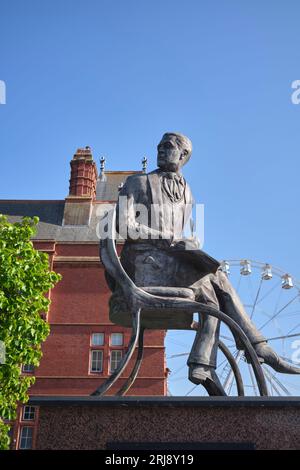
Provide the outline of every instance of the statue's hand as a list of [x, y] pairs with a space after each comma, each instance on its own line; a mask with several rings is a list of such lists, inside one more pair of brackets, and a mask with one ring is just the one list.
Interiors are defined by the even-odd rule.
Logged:
[[199, 245], [199, 240], [196, 238], [187, 238], [179, 240], [174, 240], [172, 244], [171, 243], [171, 248], [175, 250], [198, 250], [200, 246]]

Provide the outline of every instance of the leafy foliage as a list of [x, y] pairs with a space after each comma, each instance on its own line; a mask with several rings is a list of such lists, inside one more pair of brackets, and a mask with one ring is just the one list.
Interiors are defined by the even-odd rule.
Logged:
[[49, 270], [49, 262], [47, 254], [37, 251], [30, 240], [36, 233], [36, 227], [39, 221], [38, 217], [30, 218], [23, 218], [21, 222], [10, 224], [5, 216], [0, 215], [0, 339], [5, 345], [5, 363], [0, 365], [0, 449], [5, 449], [9, 447], [8, 427], [4, 420], [15, 420], [18, 403], [25, 403], [28, 399], [27, 389], [34, 383], [35, 377], [21, 376], [21, 364], [30, 364], [38, 367], [42, 353], [41, 346], [49, 334], [49, 324], [42, 318], [41, 313], [47, 312], [50, 302], [45, 294], [61, 279], [60, 275]]

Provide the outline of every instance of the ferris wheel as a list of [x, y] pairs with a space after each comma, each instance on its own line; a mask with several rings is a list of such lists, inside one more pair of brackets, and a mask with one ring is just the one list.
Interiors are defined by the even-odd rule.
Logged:
[[[269, 345], [286, 361], [299, 367], [300, 363], [300, 282], [289, 273], [268, 263], [246, 259], [238, 260], [222, 260], [220, 269], [227, 275], [242, 301], [249, 316], [268, 341]], [[203, 387], [195, 386], [188, 381], [186, 360], [190, 350], [195, 332], [170, 330], [167, 334], [166, 341], [166, 350], [167, 366], [169, 371], [168, 380], [168, 391], [169, 395], [202, 396], [208, 395]], [[263, 368], [270, 396], [294, 396], [300, 395], [300, 375], [290, 375], [278, 373], [263, 363]], [[243, 378], [245, 395], [252, 396], [260, 395], [259, 393], [252, 369], [245, 359], [244, 352], [237, 350], [234, 339], [226, 326], [221, 324], [220, 338], [230, 350], [238, 365]], [[237, 389], [234, 374], [225, 356], [220, 351], [218, 354], [217, 373], [227, 395], [237, 395]]]

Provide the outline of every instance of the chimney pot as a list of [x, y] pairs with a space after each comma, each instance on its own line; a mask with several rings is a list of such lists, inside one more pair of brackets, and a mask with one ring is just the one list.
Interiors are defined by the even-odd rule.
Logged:
[[94, 199], [96, 195], [96, 184], [98, 175], [97, 168], [92, 155], [91, 149], [88, 145], [84, 148], [79, 148], [74, 155], [70, 163], [71, 169], [70, 183], [69, 192], [69, 196], [81, 196], [90, 198]]

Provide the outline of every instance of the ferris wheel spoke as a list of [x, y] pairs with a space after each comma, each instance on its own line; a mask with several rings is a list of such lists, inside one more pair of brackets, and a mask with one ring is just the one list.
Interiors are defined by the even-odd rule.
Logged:
[[232, 379], [229, 385], [228, 390], [228, 395], [232, 394], [231, 393], [232, 388], [234, 383], [233, 376]]
[[278, 396], [282, 396], [281, 395], [280, 391], [279, 391], [271, 377], [266, 370], [264, 370], [266, 381], [269, 383], [271, 395], [274, 396], [274, 389]]
[[169, 359], [171, 359], [183, 356], [188, 356], [189, 354], [187, 351], [186, 353], [182, 353], [176, 354], [166, 357], [167, 361]]
[[288, 334], [292, 333], [293, 331], [299, 327], [300, 327], [300, 323], [299, 323], [289, 331], [288, 330]]
[[297, 295], [292, 299], [288, 302], [278, 311], [266, 322], [261, 326], [260, 325], [259, 330], [261, 330], [267, 325], [275, 318], [284, 310], [293, 302], [299, 297], [299, 296], [298, 292]]
[[257, 391], [257, 387], [254, 377], [252, 368], [250, 364], [248, 364], [249, 373], [253, 389], [255, 397], [256, 396], [258, 395]]
[[224, 335], [220, 335], [220, 338], [228, 340], [232, 342], [234, 342], [234, 339], [230, 337]]
[[275, 340], [286, 339], [294, 337], [296, 337], [300, 336], [300, 331], [299, 333], [291, 334], [284, 335], [275, 337], [270, 337], [266, 338], [267, 341], [271, 341]]
[[[224, 375], [226, 372], [226, 374], [231, 372], [231, 368], [227, 359], [225, 359], [219, 366], [218, 368], [222, 367], [223, 364], [225, 364], [221, 373], [220, 372], [220, 376], [222, 379]], [[236, 357], [238, 351], [236, 349], [233, 353], [233, 356]], [[224, 384], [223, 382], [223, 386], [224, 388]]]
[[267, 367], [263, 366], [263, 368], [266, 374], [266, 377], [267, 375], [272, 382], [273, 380], [273, 386], [276, 391], [279, 395], [280, 396], [282, 396], [275, 385], [274, 382], [276, 383], [278, 387], [280, 387], [284, 394], [291, 396], [291, 394], [287, 388], [285, 386], [278, 378], [277, 376], [270, 371]]
[[284, 336], [284, 331], [283, 331], [281, 326], [279, 322], [278, 323], [278, 318], [277, 318], [273, 320], [274, 324], [275, 325], [277, 330], [279, 333], [280, 334]]
[[288, 362], [293, 365], [295, 365], [295, 364], [291, 359], [284, 356], [280, 355], [280, 358], [286, 361], [287, 362]]
[[300, 312], [300, 310], [294, 310], [296, 311], [291, 311], [287, 313], [285, 312], [284, 314], [285, 318], [288, 317], [297, 316], [295, 315], [299, 316]]
[[[222, 374], [222, 375], [226, 373], [229, 367], [229, 370], [223, 384], [223, 387], [225, 391], [229, 396], [231, 390], [234, 379], [234, 373], [228, 363], [224, 368]], [[237, 365], [238, 365], [244, 354], [244, 351], [240, 351], [236, 350], [234, 356], [235, 354], [235, 360]], [[227, 366], [227, 370], [226, 368]]]
[[262, 281], [263, 281], [261, 278], [258, 289], [257, 290], [254, 302], [250, 316], [250, 319], [252, 319], [254, 314], [255, 310], [257, 304], [261, 289], [262, 285]]
[[183, 348], [188, 348], [188, 345], [185, 343], [180, 342], [176, 340], [170, 339], [169, 337], [169, 342], [170, 342], [178, 346], [185, 347]]
[[241, 282], [242, 276], [241, 274], [240, 274], [237, 285], [235, 291], [236, 289], [237, 294], [239, 291]]
[[225, 359], [217, 366], [216, 370], [217, 370], [221, 367], [223, 367], [221, 366], [227, 362], [227, 359]]
[[275, 314], [277, 312], [280, 302], [282, 294], [282, 290], [280, 288], [278, 295], [278, 296], [274, 309], [273, 314]]
[[286, 395], [291, 396], [292, 394], [290, 392], [285, 386], [282, 381], [281, 381], [275, 376], [273, 376], [273, 377], [275, 381], [282, 390]]
[[[272, 315], [270, 312], [268, 312], [262, 308], [260, 306], [258, 310], [258, 308], [256, 308], [256, 312], [268, 318], [266, 319], [270, 319]], [[249, 306], [248, 304], [248, 307], [252, 307], [252, 305]]]
[[281, 281], [277, 282], [279, 283], [274, 284], [271, 289], [264, 294], [257, 303], [257, 305], [261, 303], [266, 298], [277, 288], [281, 285]]
[[185, 396], [187, 396], [191, 393], [196, 389], [198, 385], [196, 385], [186, 393]]
[[184, 368], [186, 367], [186, 364], [184, 364], [184, 365], [180, 367], [173, 372], [171, 372], [169, 378], [170, 376], [170, 380], [172, 380], [174, 376]]
[[169, 382], [172, 382], [172, 384], [176, 382], [182, 381], [187, 379], [187, 377], [185, 376], [179, 376], [181, 377], [177, 377], [173, 379], [169, 379]]
[[[296, 384], [286, 380], [284, 380], [284, 384], [285, 384], [290, 388], [297, 390], [299, 393], [300, 389], [300, 386]], [[291, 396], [293, 395], [291, 394], [289, 390], [290, 397]]]
[[184, 330], [168, 330], [168, 336], [171, 337], [175, 336], [182, 335], [183, 331]]
[[257, 292], [255, 296], [254, 294], [254, 290], [251, 276], [248, 275], [247, 277], [248, 285], [247, 283], [248, 287], [248, 290], [250, 294], [250, 297], [252, 300], [251, 304], [253, 305], [255, 303], [255, 299], [257, 294]]
[[222, 371], [219, 373], [219, 377], [221, 381], [223, 379], [224, 371], [228, 368], [230, 367], [228, 361], [226, 357], [217, 367], [216, 370], [217, 372], [225, 363], [225, 366], [224, 366]]
[[275, 396], [274, 391], [275, 389], [272, 381], [266, 374], [266, 381], [269, 383], [270, 387], [270, 394], [271, 396]]

